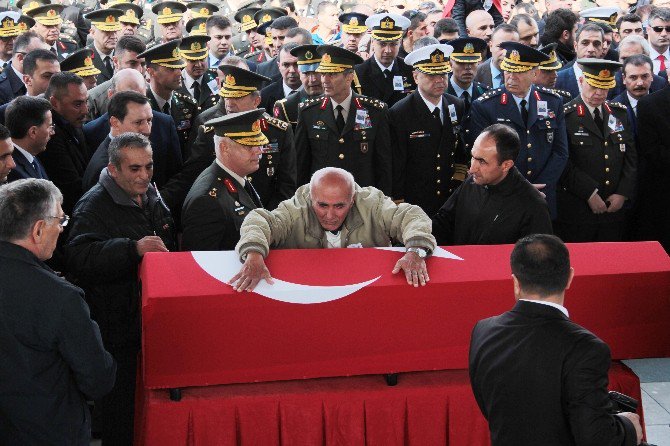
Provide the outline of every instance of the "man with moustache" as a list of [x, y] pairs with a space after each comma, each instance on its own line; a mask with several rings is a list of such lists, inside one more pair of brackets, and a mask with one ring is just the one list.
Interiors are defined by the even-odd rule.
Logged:
[[296, 57], [302, 86], [297, 93], [276, 102], [273, 109], [273, 113], [275, 117], [291, 124], [294, 131], [297, 125], [299, 109], [299, 104], [308, 99], [317, 97], [323, 94], [323, 86], [321, 80], [321, 76], [316, 70], [321, 60], [317, 50], [318, 45], [302, 45], [293, 48], [290, 52], [292, 56]]
[[445, 94], [445, 87], [449, 81], [448, 73], [450, 53], [453, 61], [452, 46], [443, 44], [432, 44], [413, 51], [404, 59], [414, 68], [414, 79], [418, 87], [411, 95], [395, 104], [388, 112], [392, 137], [394, 182], [392, 196], [397, 203], [403, 201], [419, 206], [429, 215], [433, 215], [465, 177], [467, 158], [460, 137], [461, 126], [465, 113], [465, 106], [462, 100], [450, 94]]
[[468, 113], [472, 102], [490, 89], [488, 87], [474, 80], [477, 65], [482, 59], [482, 54], [486, 52], [487, 45], [485, 41], [481, 39], [470, 37], [454, 39], [448, 44], [454, 48], [450, 58], [452, 73], [450, 77], [447, 92], [448, 93], [463, 100], [465, 107], [465, 113]]
[[174, 1], [162, 1], [153, 5], [151, 9], [153, 13], [157, 15], [156, 21], [159, 26], [159, 32], [152, 43], [155, 45], [159, 45], [176, 40], [181, 39], [183, 35], [183, 17], [187, 7], [182, 3]]
[[[651, 47], [648, 41], [641, 36], [637, 35], [630, 35], [622, 40], [618, 48], [619, 60], [622, 64], [629, 57], [637, 55], [643, 55], [649, 57]], [[616, 84], [614, 88], [609, 91], [608, 99], [612, 99], [617, 96], [626, 92], [626, 87], [623, 80], [622, 71], [615, 72], [615, 80]], [[654, 74], [652, 70], [652, 80], [649, 89], [649, 93], [661, 90], [667, 86], [668, 82], [667, 78]]]
[[[604, 35], [601, 27], [593, 23], [588, 23], [580, 28], [576, 33], [575, 44], [575, 49], [578, 59], [589, 58], [599, 58], [602, 51]], [[569, 92], [573, 98], [577, 98], [581, 92], [578, 80], [582, 73], [581, 67], [574, 61], [564, 66], [559, 72], [556, 84], [556, 88]]]
[[636, 141], [638, 140], [637, 121], [637, 111], [638, 102], [641, 98], [649, 94], [653, 79], [653, 61], [647, 56], [642, 54], [630, 55], [623, 61], [622, 76], [625, 91], [614, 98], [613, 102], [619, 103], [626, 106], [629, 121], [631, 125], [631, 130]]
[[123, 11], [118, 9], [109, 8], [107, 9], [94, 11], [87, 14], [86, 18], [91, 20], [91, 28], [93, 39], [93, 44], [90, 48], [94, 51], [93, 58], [93, 62], [95, 66], [101, 72], [97, 76], [97, 81], [99, 84], [109, 80], [114, 75], [114, 68], [112, 58], [118, 40], [117, 34], [121, 29], [121, 24], [118, 19], [125, 14]]

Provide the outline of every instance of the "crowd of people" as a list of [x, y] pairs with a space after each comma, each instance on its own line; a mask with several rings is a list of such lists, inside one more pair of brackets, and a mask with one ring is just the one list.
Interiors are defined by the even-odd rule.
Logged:
[[[132, 443], [135, 377], [141, 330], [137, 268], [146, 252], [237, 249], [242, 269], [230, 282], [238, 291], [251, 291], [262, 280], [273, 282], [263, 260], [272, 248], [328, 248], [402, 245], [408, 248], [392, 272], [403, 272], [409, 285], [424, 286], [430, 281], [425, 260], [438, 245], [511, 243], [533, 234], [554, 234], [566, 242], [657, 240], [670, 250], [670, 211], [662, 184], [670, 159], [666, 106], [670, 101], [670, 8], [621, 4], [583, 8], [570, 0], [472, 2], [365, 1], [348, 3], [288, 1], [159, 2], [145, 5], [123, 0], [66, 6], [45, 0], [21, 1], [0, 15], [0, 185], [0, 232], [0, 253], [16, 270], [1, 268], [3, 277], [21, 277], [62, 297], [85, 296], [85, 308], [69, 304], [57, 326], [46, 324], [40, 342], [55, 345], [72, 373], [59, 374], [47, 357], [34, 358], [51, 372], [37, 378], [18, 347], [5, 358], [16, 363], [0, 391], [23, 386], [30, 375], [50, 389], [60, 386], [79, 396], [41, 404], [38, 412], [26, 406], [0, 425], [0, 442], [82, 444], [91, 425], [84, 399], [94, 400], [103, 445]], [[30, 304], [41, 304], [37, 295], [17, 308], [16, 321], [30, 321]], [[70, 345], [75, 327], [86, 332], [88, 344]], [[39, 269], [42, 282], [30, 277], [24, 261]]]

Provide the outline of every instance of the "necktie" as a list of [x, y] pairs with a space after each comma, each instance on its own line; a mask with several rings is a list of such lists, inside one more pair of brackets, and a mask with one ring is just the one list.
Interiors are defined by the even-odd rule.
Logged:
[[599, 130], [602, 132], [604, 128], [604, 123], [599, 109], [595, 107], [594, 112], [594, 120]]
[[113, 73], [113, 68], [111, 60], [111, 57], [107, 56], [108, 57], [105, 57], [103, 62], [107, 70], [111, 73]]
[[193, 89], [193, 96], [197, 103], [198, 101], [199, 103], [201, 93], [200, 86], [198, 82], [199, 81], [194, 81], [193, 85], [192, 83]]
[[469, 91], [464, 91], [461, 96], [461, 97], [464, 101], [467, 109], [467, 106], [468, 108], [471, 102], [470, 99], [470, 94], [467, 92]]
[[386, 79], [390, 78], [391, 74], [390, 70], [388, 69], [384, 69], [386, 70], [383, 70], [384, 75]]
[[441, 122], [441, 118], [440, 109], [437, 107], [436, 106], [432, 113], [433, 116]]
[[343, 107], [339, 104], [336, 108], [337, 112], [336, 121], [336, 126], [337, 124], [339, 134], [341, 134], [343, 130], [345, 125], [345, 121], [343, 115]]
[[662, 72], [666, 70], [665, 60], [665, 56], [664, 55], [660, 55], [656, 58], [660, 61], [659, 71]]
[[54, 55], [57, 55], [57, 51], [55, 47], [51, 47], [50, 50]]
[[163, 112], [164, 113], [169, 115], [170, 113], [170, 106], [169, 102], [166, 102], [162, 108]]
[[297, 91], [295, 90], [293, 90], [289, 92], [288, 96], [290, 96], [296, 93]]
[[35, 160], [33, 160], [31, 164], [35, 171], [38, 175], [39, 178], [40, 172], [38, 168]]
[[245, 190], [249, 195], [252, 199], [254, 203], [257, 207], [261, 208], [262, 206], [260, 199], [255, 190], [251, 184], [251, 182], [247, 180], [245, 183], [244, 188]]
[[525, 126], [527, 127], [528, 121], [528, 112], [526, 108], [527, 102], [524, 98], [520, 102], [522, 121], [523, 121]]

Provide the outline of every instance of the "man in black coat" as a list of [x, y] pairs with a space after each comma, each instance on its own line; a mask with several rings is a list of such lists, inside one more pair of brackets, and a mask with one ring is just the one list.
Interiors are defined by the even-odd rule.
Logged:
[[16, 166], [8, 175], [8, 181], [31, 178], [49, 179], [43, 166], [37, 156], [45, 150], [51, 135], [52, 116], [50, 103], [46, 99], [22, 96], [9, 103], [6, 124], [12, 137], [11, 142], [15, 149], [13, 155]]
[[393, 156], [393, 198], [397, 201], [401, 200], [419, 206], [429, 215], [434, 215], [460, 182], [464, 180], [467, 169], [468, 157], [465, 153], [460, 134], [462, 121], [465, 114], [464, 102], [453, 95], [443, 93], [448, 82], [449, 58], [452, 48], [448, 45], [437, 44], [426, 46], [412, 52], [406, 58], [407, 63], [414, 67], [414, 78], [417, 85], [417, 90], [391, 107], [388, 112], [392, 138]]
[[261, 91], [262, 103], [259, 105], [267, 110], [272, 110], [276, 101], [289, 97], [298, 93], [301, 86], [300, 72], [298, 66], [298, 58], [290, 53], [291, 51], [298, 46], [296, 43], [292, 42], [287, 44], [283, 45], [277, 56], [281, 78], [264, 87]]
[[353, 66], [362, 60], [358, 55], [345, 49], [329, 45], [322, 45], [317, 49], [322, 61], [316, 71], [322, 74], [325, 96], [301, 102], [296, 135], [298, 186], [308, 183], [313, 173], [324, 167], [340, 167], [352, 173], [357, 184], [363, 186], [375, 186], [390, 197], [392, 193], [392, 151], [386, 105], [381, 101], [357, 94], [352, 91], [351, 85], [354, 75]]
[[260, 119], [264, 109], [253, 109], [248, 111], [233, 113], [208, 121], [204, 125], [214, 127], [216, 160], [200, 174], [187, 196], [182, 212], [183, 235], [181, 248], [186, 251], [207, 250], [233, 250], [239, 240], [240, 228], [245, 216], [253, 209], [262, 207], [261, 201], [250, 181], [245, 178], [260, 167], [261, 147], [270, 142], [261, 131]]
[[520, 149], [520, 140], [515, 130], [503, 124], [495, 124], [484, 129], [475, 142], [472, 151], [472, 164], [469, 170], [470, 175], [451, 196], [433, 218], [433, 234], [440, 245], [511, 244], [521, 237], [531, 234], [543, 233], [552, 234], [552, 226], [547, 204], [541, 195], [520, 173], [514, 165], [515, 160]]
[[361, 94], [368, 97], [377, 99], [385, 103], [390, 107], [416, 89], [416, 85], [413, 79], [412, 68], [403, 61], [398, 55], [401, 45], [403, 33], [410, 25], [410, 20], [405, 17], [394, 14], [383, 13], [371, 16], [366, 21], [366, 25], [371, 31], [371, 47], [372, 57], [356, 66], [355, 71], [361, 87]]
[[448, 43], [453, 47], [453, 52], [450, 57], [452, 73], [449, 79], [447, 93], [463, 100], [466, 113], [469, 111], [470, 104], [490, 89], [486, 85], [474, 80], [475, 75], [478, 63], [482, 61], [482, 54], [486, 53], [487, 49], [487, 45], [485, 41], [478, 38], [467, 37], [453, 40]]
[[27, 90], [26, 86], [23, 81], [23, 61], [27, 53], [35, 49], [44, 48], [44, 44], [38, 35], [32, 32], [28, 32], [16, 38], [14, 45], [12, 58], [10, 64], [4, 69], [0, 75], [0, 104], [6, 104], [16, 97], [26, 94]]
[[456, 21], [459, 28], [459, 33], [461, 37], [465, 37], [469, 35], [473, 35], [473, 30], [470, 28], [478, 28], [479, 23], [482, 19], [479, 17], [485, 17], [484, 14], [478, 15], [475, 22], [473, 15], [472, 22], [471, 26], [468, 26], [468, 17], [472, 12], [477, 11], [487, 12], [489, 17], [486, 17], [486, 20], [492, 20], [494, 27], [503, 23], [503, 18], [501, 13], [493, 3], [482, 0], [456, 0], [452, 10], [452, 18]]
[[61, 194], [52, 183], [41, 179], [26, 179], [0, 187], [0, 219], [3, 223], [0, 233], [0, 281], [2, 285], [0, 327], [0, 414], [0, 443], [4, 445], [52, 444], [67, 445], [88, 445], [91, 440], [91, 416], [86, 401], [99, 398], [109, 392], [114, 384], [116, 366], [112, 357], [104, 348], [98, 325], [92, 321], [81, 289], [59, 277], [44, 262], [52, 256], [58, 237], [69, 220], [61, 208]]
[[630, 412], [611, 414], [612, 406], [607, 393], [608, 372], [611, 360], [609, 347], [591, 332], [571, 321], [564, 305], [565, 290], [570, 286], [575, 271], [571, 268], [567, 247], [556, 236], [535, 234], [519, 240], [511, 255], [511, 266], [516, 304], [511, 311], [478, 322], [472, 332], [469, 359], [469, 373], [475, 399], [489, 424], [492, 446], [513, 445], [534, 445], [553, 446], [586, 445], [630, 446], [640, 444], [642, 432], [638, 415]]
[[134, 397], [138, 353], [140, 346], [140, 308], [137, 270], [145, 252], [164, 252], [176, 249], [176, 233], [171, 214], [151, 184], [153, 159], [149, 139], [137, 133], [126, 133], [114, 138], [109, 147], [109, 165], [102, 173], [98, 183], [82, 197], [74, 209], [72, 225], [65, 250], [67, 262], [74, 278], [85, 290], [93, 319], [98, 322], [104, 343], [118, 364], [116, 384], [109, 394], [95, 403], [101, 410], [103, 444], [124, 445], [132, 444], [133, 434]]

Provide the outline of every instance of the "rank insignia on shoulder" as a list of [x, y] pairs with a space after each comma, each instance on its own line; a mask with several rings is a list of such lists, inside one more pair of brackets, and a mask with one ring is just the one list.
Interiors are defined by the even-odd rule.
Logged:
[[507, 93], [503, 93], [501, 96], [500, 102], [502, 105], [506, 105], [508, 101], [507, 97]]
[[578, 104], [577, 107], [577, 112], [579, 117], [581, 117], [585, 116], [585, 109], [584, 105], [580, 104]]
[[214, 126], [210, 126], [202, 125], [203, 132], [205, 133], [209, 133], [214, 130]]
[[230, 193], [237, 193], [238, 191], [234, 184], [233, 183], [229, 178], [225, 178], [223, 181], [227, 189]]

